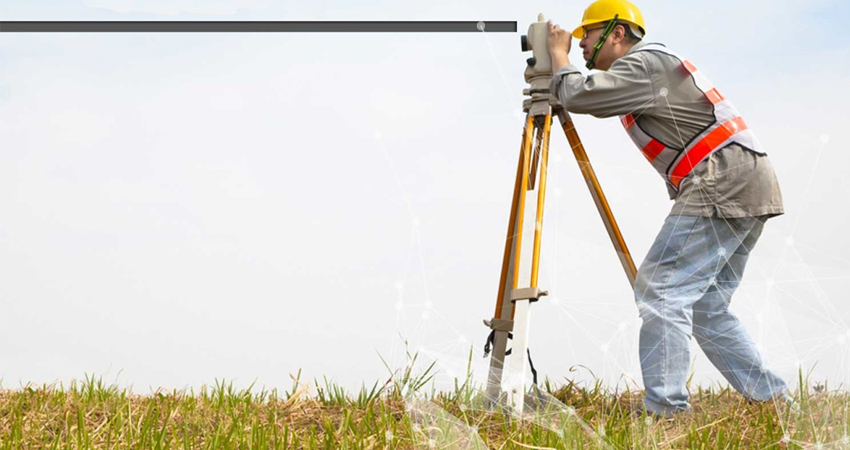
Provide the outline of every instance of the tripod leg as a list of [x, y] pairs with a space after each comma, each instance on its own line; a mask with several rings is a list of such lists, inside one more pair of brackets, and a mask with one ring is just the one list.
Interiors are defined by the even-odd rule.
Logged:
[[524, 406], [524, 399], [526, 388], [526, 374], [528, 370], [528, 360], [526, 357], [526, 353], [528, 346], [528, 336], [530, 317], [530, 300], [525, 299], [515, 301], [513, 310], [515, 314], [513, 329], [512, 357], [509, 363], [506, 380], [507, 384], [509, 405], [517, 414], [522, 414]]
[[542, 149], [540, 169], [540, 178], [537, 203], [537, 212], [536, 216], [531, 273], [531, 287], [537, 287], [539, 268], [539, 261], [545, 197], [547, 176], [548, 160], [549, 140], [551, 129], [552, 115], [545, 115], [542, 138]]
[[[531, 300], [527, 299], [515, 300], [513, 311], [513, 347], [514, 357], [511, 359], [508, 372], [509, 404], [517, 414], [522, 414], [524, 407], [524, 399], [527, 383], [527, 374], [529, 363], [525, 356], [528, 346], [528, 335], [530, 323], [530, 308]], [[537, 200], [537, 209], [536, 213], [530, 287], [536, 289], [538, 281], [540, 249], [545, 199], [548, 163], [548, 149], [552, 118], [551, 113], [543, 117], [542, 130], [538, 129], [536, 148], [539, 152], [534, 155], [531, 179], [528, 185], [530, 190], [534, 185], [534, 177], [537, 171], [538, 161], [540, 169], [540, 179]]]
[[564, 109], [560, 109], [557, 113], [563, 129], [569, 142], [591, 194], [617, 253], [631, 286], [634, 286], [635, 279], [637, 270], [621, 233], [585, 151], [571, 119]]
[[496, 402], [501, 392], [501, 383], [508, 337], [508, 333], [512, 326], [510, 322], [513, 316], [514, 305], [510, 302], [511, 291], [516, 288], [517, 282], [522, 227], [525, 197], [528, 184], [528, 173], [529, 159], [534, 131], [534, 121], [532, 116], [527, 116], [522, 139], [504, 253], [499, 287], [493, 321], [503, 325], [494, 326], [494, 339], [488, 378], [487, 397], [491, 402]]

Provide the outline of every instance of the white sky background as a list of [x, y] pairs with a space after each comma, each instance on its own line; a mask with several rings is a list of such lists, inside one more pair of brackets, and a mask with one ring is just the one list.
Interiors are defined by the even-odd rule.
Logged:
[[[300, 367], [308, 380], [325, 376], [349, 389], [388, 377], [379, 353], [396, 369], [405, 362], [401, 338], [440, 364], [439, 388], [464, 369], [470, 344], [479, 378], [487, 374], [481, 348], [488, 331], [480, 322], [493, 314], [522, 124], [521, 109], [525, 55], [518, 38], [541, 10], [567, 29], [578, 23], [584, 4], [495, 2], [370, 3], [302, 2], [280, 6], [265, 2], [91, 2], [3, 2], [3, 20], [517, 20], [519, 33], [389, 34], [0, 34], [0, 379], [6, 388], [98, 375], [135, 389], [196, 387], [223, 378], [242, 386], [288, 387]], [[787, 214], [768, 222], [732, 306], [762, 348], [770, 365], [795, 387], [798, 364], [831, 387], [850, 381], [850, 239], [847, 235], [850, 189], [846, 126], [850, 121], [850, 37], [845, 27], [850, 9], [839, 2], [643, 2], [650, 41], [660, 41], [690, 58], [735, 104], [768, 150], [782, 186]], [[557, 126], [553, 131], [540, 286], [552, 295], [532, 307], [531, 349], [541, 377], [591, 379], [584, 366], [611, 386], [628, 373], [640, 385], [637, 343], [640, 322], [628, 284], [565, 140]], [[631, 143], [617, 120], [574, 116], [577, 127], [637, 264], [642, 260], [671, 206], [662, 182]], [[695, 346], [695, 382], [706, 384], [723, 379]]]

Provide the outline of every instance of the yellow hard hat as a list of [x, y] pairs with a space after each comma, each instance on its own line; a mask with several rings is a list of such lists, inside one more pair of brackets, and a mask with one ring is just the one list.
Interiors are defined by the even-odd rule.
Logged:
[[643, 16], [639, 9], [632, 3], [626, 0], [597, 0], [588, 6], [583, 15], [581, 24], [573, 31], [572, 36], [578, 39], [582, 39], [584, 34], [583, 28], [589, 25], [609, 21], [618, 15], [618, 20], [639, 27], [639, 31], [645, 35], [645, 28]]

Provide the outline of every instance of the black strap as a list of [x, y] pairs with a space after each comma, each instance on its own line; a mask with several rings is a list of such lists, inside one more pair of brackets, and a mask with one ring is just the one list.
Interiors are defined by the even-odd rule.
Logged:
[[586, 66], [589, 70], [594, 68], [596, 63], [597, 58], [602, 47], [610, 34], [618, 23], [617, 22], [618, 16], [620, 15], [616, 14], [613, 19], [609, 21], [599, 38], [592, 48], [591, 58], [587, 61]]
[[528, 359], [531, 371], [533, 375], [533, 383], [536, 387], [537, 383], [537, 373], [536, 369], [535, 369], [532, 361], [530, 352], [530, 348], [528, 348], [527, 351]]
[[[484, 356], [485, 358], [489, 355], [491, 347], [494, 344], [495, 330], [492, 330], [488, 337], [484, 347]], [[527, 349], [527, 354], [530, 367], [533, 377], [533, 384], [537, 387], [537, 372], [535, 368], [531, 357], [530, 348]], [[505, 353], [506, 356], [511, 354], [512, 349], [507, 349]], [[513, 337], [512, 333], [508, 332], [508, 339], [512, 339]]]
[[[489, 354], [492, 345], [494, 345], [495, 330], [492, 330], [488, 337], [484, 347], [484, 355], [485, 359]], [[511, 354], [512, 349], [507, 349], [505, 353], [506, 356]], [[512, 333], [508, 331], [508, 339], [512, 339], [513, 337]]]

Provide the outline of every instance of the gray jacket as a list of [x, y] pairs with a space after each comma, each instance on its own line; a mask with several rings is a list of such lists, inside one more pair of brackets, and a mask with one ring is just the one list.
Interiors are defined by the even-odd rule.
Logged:
[[[589, 114], [601, 118], [630, 114], [634, 115], [637, 125], [651, 136], [672, 148], [681, 148], [714, 121], [712, 105], [690, 80], [690, 75], [681, 69], [681, 64], [675, 57], [654, 51], [635, 51], [647, 44], [640, 42], [612, 64], [609, 70], [596, 72], [585, 77], [575, 65], [564, 66], [554, 74], [549, 88], [568, 112]], [[775, 216], [784, 213], [781, 191], [773, 168], [767, 156], [758, 154], [737, 144], [733, 143], [715, 152], [696, 166], [691, 174], [680, 182], [678, 193], [668, 185], [668, 195], [675, 200], [671, 214], [717, 217]]]

